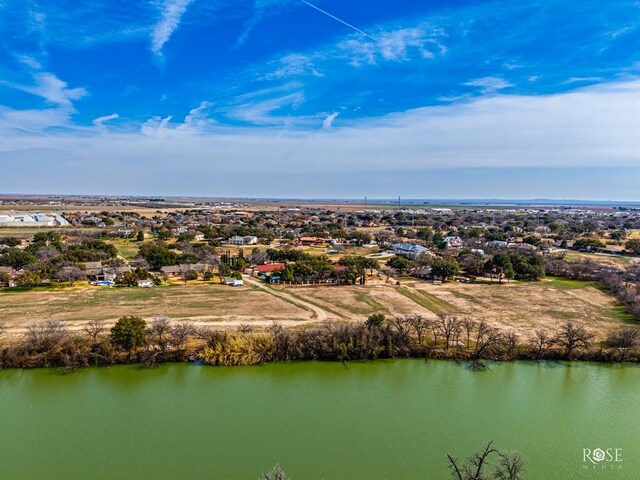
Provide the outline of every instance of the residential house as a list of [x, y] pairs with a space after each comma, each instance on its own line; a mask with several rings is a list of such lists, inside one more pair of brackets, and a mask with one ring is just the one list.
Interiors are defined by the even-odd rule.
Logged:
[[453, 248], [459, 248], [463, 247], [464, 243], [462, 239], [458, 236], [448, 236], [443, 239], [443, 242], [447, 244], [448, 247]]
[[420, 255], [429, 253], [429, 249], [420, 245], [413, 244], [407, 243], [395, 243], [391, 244], [392, 251], [397, 255], [404, 256], [411, 259], [417, 259]]
[[[121, 266], [108, 266], [97, 269], [92, 270], [93, 273], [87, 273], [87, 276], [90, 282], [93, 282], [99, 284], [102, 282], [115, 282], [116, 279], [122, 277], [126, 273], [133, 271], [130, 265], [123, 265]], [[88, 262], [91, 263], [98, 263], [96, 262]]]
[[300, 237], [299, 242], [301, 245], [306, 246], [321, 245], [325, 243], [326, 243], [326, 239], [319, 237], [315, 237], [303, 236], [305, 237]]
[[282, 270], [286, 267], [284, 263], [273, 263], [271, 264], [266, 264], [258, 265], [254, 268], [253, 275], [256, 276], [270, 274], [277, 270]]
[[228, 243], [234, 245], [242, 245], [240, 246], [254, 245], [258, 243], [258, 238], [255, 236], [234, 236], [229, 239]]
[[185, 272], [190, 270], [195, 271], [201, 273], [206, 271], [208, 265], [201, 263], [194, 264], [185, 264], [177, 265], [165, 266], [161, 268], [161, 274], [168, 276], [176, 276], [180, 275]]

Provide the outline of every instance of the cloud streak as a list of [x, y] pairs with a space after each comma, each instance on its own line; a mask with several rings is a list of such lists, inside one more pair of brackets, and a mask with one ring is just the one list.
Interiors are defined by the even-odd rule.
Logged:
[[344, 25], [366, 37], [375, 42], [378, 40], [373, 36], [369, 34], [349, 23], [341, 19], [309, 2], [305, 0], [301, 1], [308, 6], [329, 17]]
[[182, 17], [193, 0], [165, 0], [162, 6], [158, 23], [154, 26], [151, 37], [151, 49], [154, 54], [159, 57], [163, 57], [163, 46], [167, 43], [174, 32], [179, 26]]
[[71, 108], [73, 101], [80, 99], [87, 95], [87, 91], [83, 87], [69, 88], [68, 83], [58, 78], [55, 74], [48, 72], [35, 72], [33, 75], [34, 84], [30, 85], [26, 85], [4, 82], [4, 84], [13, 88], [45, 99], [48, 103], [57, 105], [63, 107]]
[[93, 125], [98, 127], [102, 127], [104, 123], [113, 120], [120, 118], [118, 114], [114, 113], [109, 115], [97, 117], [92, 122]]

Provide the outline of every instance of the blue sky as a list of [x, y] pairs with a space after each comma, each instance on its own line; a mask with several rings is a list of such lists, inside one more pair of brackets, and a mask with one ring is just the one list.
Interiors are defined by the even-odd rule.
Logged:
[[70, 193], [235, 196], [329, 197], [510, 198], [562, 198], [640, 200], [640, 1], [457, 1], [219, 0], [88, 1], [54, 0], [0, 0], [0, 191], [18, 193]]

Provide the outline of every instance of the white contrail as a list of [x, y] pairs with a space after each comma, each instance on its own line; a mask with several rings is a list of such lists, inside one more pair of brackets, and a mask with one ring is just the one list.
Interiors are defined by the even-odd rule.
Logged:
[[367, 37], [376, 42], [377, 42], [377, 39], [371, 35], [370, 35], [356, 27], [339, 18], [320, 8], [316, 6], [305, 0], [300, 0], [305, 4], [322, 13], [337, 21], [346, 26]]

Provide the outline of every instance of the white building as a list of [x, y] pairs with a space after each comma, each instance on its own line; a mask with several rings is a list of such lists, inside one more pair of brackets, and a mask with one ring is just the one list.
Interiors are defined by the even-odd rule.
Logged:
[[68, 226], [69, 222], [58, 214], [47, 214], [36, 213], [32, 214], [24, 214], [0, 215], [0, 227], [23, 227], [27, 226], [34, 227]]
[[235, 236], [230, 238], [228, 243], [234, 245], [254, 245], [258, 243], [258, 238], [255, 236]]

